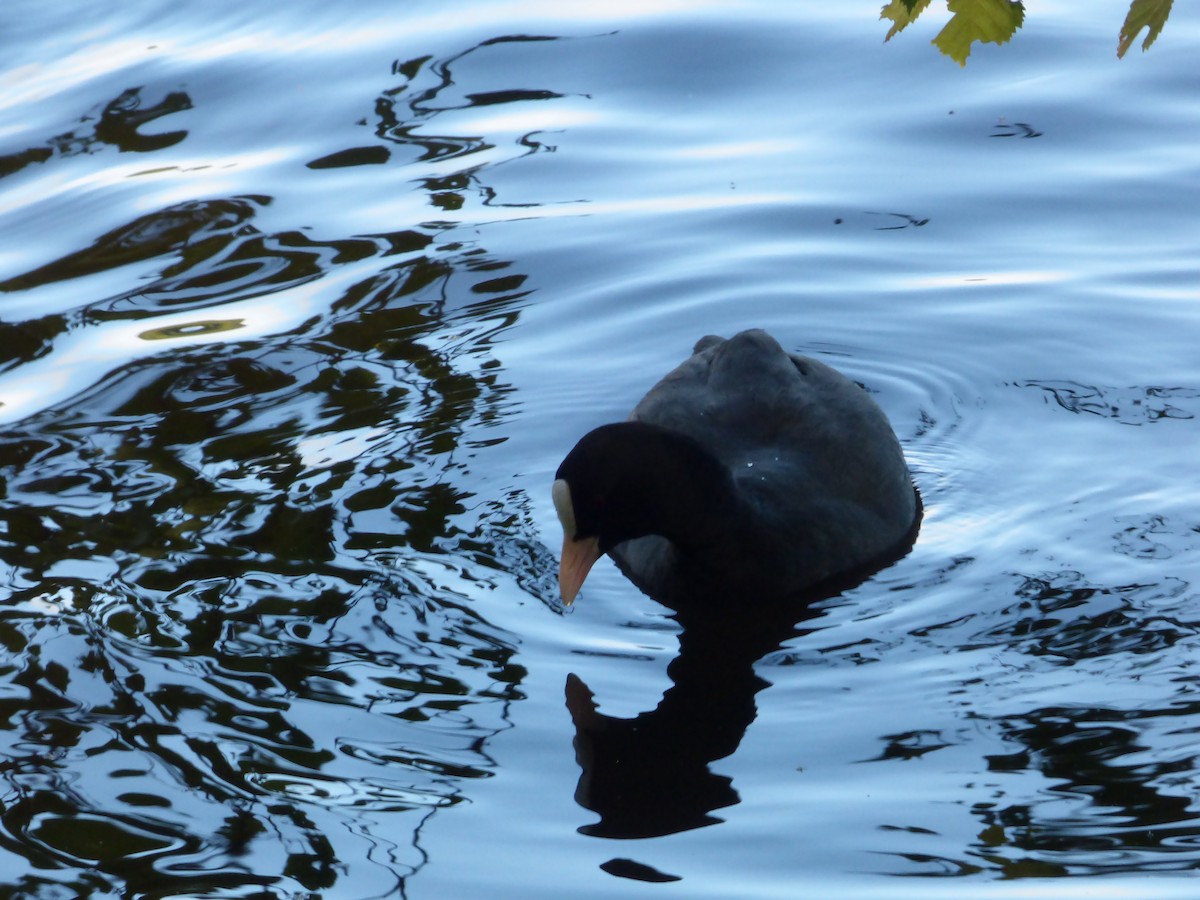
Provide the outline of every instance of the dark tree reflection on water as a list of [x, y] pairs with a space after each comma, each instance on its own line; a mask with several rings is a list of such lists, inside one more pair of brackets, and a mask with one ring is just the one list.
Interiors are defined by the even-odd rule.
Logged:
[[[51, 357], [62, 335], [118, 321], [145, 322], [138, 336], [162, 351], [115, 370], [77, 397], [0, 429], [0, 564], [3, 568], [0, 679], [0, 840], [10, 892], [170, 894], [260, 886], [286, 892], [332, 890], [347, 873], [343, 860], [370, 858], [379, 872], [354, 872], [357, 889], [393, 893], [424, 862], [420, 831], [430, 814], [461, 801], [464, 783], [492, 774], [487, 741], [508, 726], [508, 705], [521, 696], [514, 637], [490, 625], [467, 598], [487, 589], [488, 571], [513, 573], [527, 590], [542, 591], [548, 569], [520, 494], [474, 498], [470, 460], [478, 450], [498, 441], [508, 398], [492, 348], [496, 335], [514, 323], [528, 291], [510, 262], [447, 235], [448, 224], [413, 224], [391, 233], [322, 241], [300, 231], [263, 233], [253, 225], [268, 196], [186, 202], [142, 217], [97, 238], [92, 246], [0, 284], [8, 293], [162, 259], [158, 276], [112, 297], [92, 299], [72, 311], [5, 325], [4, 369]], [[320, 289], [322, 276], [354, 264], [363, 271], [335, 301], [289, 332], [239, 340], [240, 321], [221, 306], [288, 288]], [[158, 326], [156, 314], [197, 311], [194, 324]], [[172, 338], [218, 333], [225, 340], [170, 349]], [[423, 138], [393, 124], [388, 139], [420, 145]], [[447, 63], [436, 76], [450, 86]]]
[[186, 139], [187, 132], [183, 130], [144, 135], [138, 129], [159, 118], [192, 108], [191, 98], [185, 92], [170, 92], [156, 104], [144, 106], [141, 87], [131, 87], [105, 105], [98, 115], [84, 114], [80, 119], [81, 127], [52, 137], [44, 143], [18, 152], [0, 156], [0, 178], [14, 174], [34, 163], [44, 163], [54, 158], [101, 152], [107, 147], [113, 147], [125, 152], [147, 153], [168, 148]]
[[[453, 314], [442, 311], [445, 282], [458, 276], [455, 261], [420, 258], [364, 284], [319, 326], [264, 342], [213, 345], [157, 357], [118, 373], [67, 406], [6, 429], [0, 437], [5, 497], [0, 552], [9, 591], [0, 619], [0, 639], [8, 651], [5, 837], [56, 861], [121, 876], [135, 890], [151, 889], [156, 867], [118, 866], [131, 855], [170, 858], [169, 871], [240, 869], [229, 832], [252, 851], [259, 840], [298, 846], [281, 870], [309, 890], [330, 886], [336, 877], [337, 831], [311, 811], [429, 809], [456, 802], [458, 780], [488, 775], [485, 739], [505, 727], [505, 703], [517, 697], [522, 670], [511, 662], [514, 643], [470, 611], [451, 550], [488, 563], [485, 543], [464, 517], [466, 492], [454, 482], [470, 453], [464, 434], [505, 399], [487, 371], [489, 340], [506, 323], [511, 294], [488, 298]], [[396, 723], [368, 728], [339, 706]], [[415, 848], [396, 848], [397, 861], [416, 866]], [[346, 758], [367, 776], [348, 778]], [[124, 780], [129, 790], [104, 796]], [[172, 796], [186, 785], [186, 803]], [[480, 371], [463, 371], [473, 357]]]
[[[1200, 631], [1190, 584], [1171, 575], [1148, 583], [1102, 584], [1072, 570], [1009, 575], [982, 594], [1004, 601], [990, 612], [982, 602], [954, 620], [933, 624], [911, 634], [941, 652], [1003, 654], [1003, 676], [993, 672], [986, 685], [1013, 713], [971, 711], [966, 680], [959, 694], [968, 708], [959, 732], [928, 730], [880, 737], [884, 750], [869, 763], [895, 766], [944, 753], [990, 732], [999, 750], [986, 755], [960, 786], [962, 801], [977, 824], [977, 838], [954, 856], [917, 850], [901, 854], [897, 875], [958, 876], [985, 873], [1012, 878], [1195, 871], [1197, 752], [1186, 739], [1200, 710], [1194, 665], [1185, 652]], [[1190, 543], [1167, 521], [1146, 522], [1156, 535], [1173, 530], [1181, 553], [1194, 553], [1196, 532], [1189, 527]], [[1174, 692], [1152, 697], [1137, 684], [1142, 672], [1152, 687], [1166, 670]], [[895, 831], [912, 832], [914, 849], [930, 843], [922, 829], [898, 822]], [[1035, 696], [1075, 701], [1049, 704], [1023, 701], [1022, 685]], [[1142, 545], [1133, 541], [1116, 552], [1135, 556]]]

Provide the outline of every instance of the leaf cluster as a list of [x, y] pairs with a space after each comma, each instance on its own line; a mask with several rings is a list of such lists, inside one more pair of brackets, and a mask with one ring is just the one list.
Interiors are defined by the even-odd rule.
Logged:
[[[931, 42], [944, 54], [964, 66], [975, 42], [1002, 44], [1008, 42], [1023, 23], [1025, 14], [1024, 4], [1018, 0], [946, 0], [951, 19]], [[1118, 57], [1122, 57], [1143, 30], [1148, 31], [1141, 48], [1147, 50], [1160, 33], [1169, 15], [1174, 0], [1132, 0], [1129, 12], [1121, 28], [1117, 52]], [[917, 19], [930, 5], [931, 0], [891, 0], [881, 11], [881, 18], [892, 22], [884, 41], [889, 40]]]

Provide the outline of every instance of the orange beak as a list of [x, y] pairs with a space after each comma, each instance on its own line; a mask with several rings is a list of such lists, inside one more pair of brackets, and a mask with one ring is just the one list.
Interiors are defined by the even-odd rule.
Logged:
[[564, 539], [559, 574], [559, 583], [564, 605], [571, 606], [590, 570], [600, 555], [598, 537], [579, 540], [573, 540], [570, 536], [564, 535]]
[[552, 486], [552, 497], [557, 515], [562, 526], [564, 536], [559, 575], [560, 590], [565, 606], [571, 606], [594, 563], [601, 555], [598, 537], [576, 540], [577, 528], [569, 483], [562, 479], [556, 479]]

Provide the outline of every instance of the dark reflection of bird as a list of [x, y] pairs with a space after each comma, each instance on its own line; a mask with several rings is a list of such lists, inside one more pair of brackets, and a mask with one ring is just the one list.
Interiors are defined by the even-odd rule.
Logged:
[[559, 585], [565, 602], [572, 602], [596, 558], [606, 552], [645, 593], [683, 613], [735, 601], [743, 605], [793, 597], [835, 582], [855, 580], [906, 552], [915, 535], [921, 507], [898, 442], [883, 412], [864, 389], [820, 361], [787, 353], [765, 332], [751, 329], [726, 340], [711, 336], [699, 340], [693, 355], [665, 377], [638, 403], [629, 421], [601, 426], [583, 437], [558, 468], [552, 496], [565, 533]]
[[789, 638], [813, 630], [797, 623], [797, 619], [814, 619], [820, 611], [808, 608], [769, 607], [755, 616], [720, 614], [692, 622], [679, 634], [680, 652], [666, 670], [672, 684], [654, 709], [625, 720], [600, 713], [592, 691], [574, 673], [567, 678], [564, 697], [576, 731], [574, 745], [581, 772], [575, 797], [580, 805], [599, 814], [599, 821], [580, 827], [580, 832], [596, 837], [640, 838], [670, 834], [721, 822], [712, 812], [736, 804], [741, 800], [730, 776], [711, 771], [709, 764], [733, 754], [756, 715], [755, 695], [769, 684], [755, 672], [754, 663]]

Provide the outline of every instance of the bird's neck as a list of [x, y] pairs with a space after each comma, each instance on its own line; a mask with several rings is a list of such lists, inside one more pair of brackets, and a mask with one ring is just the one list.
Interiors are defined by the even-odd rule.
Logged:
[[669, 539], [679, 553], [702, 561], [706, 555], [727, 553], [738, 544], [744, 532], [745, 519], [742, 501], [726, 465], [697, 441], [685, 435], [650, 425], [658, 432], [652, 446], [647, 448], [644, 470], [648, 480], [643, 487], [647, 520], [652, 526], [651, 532]]

